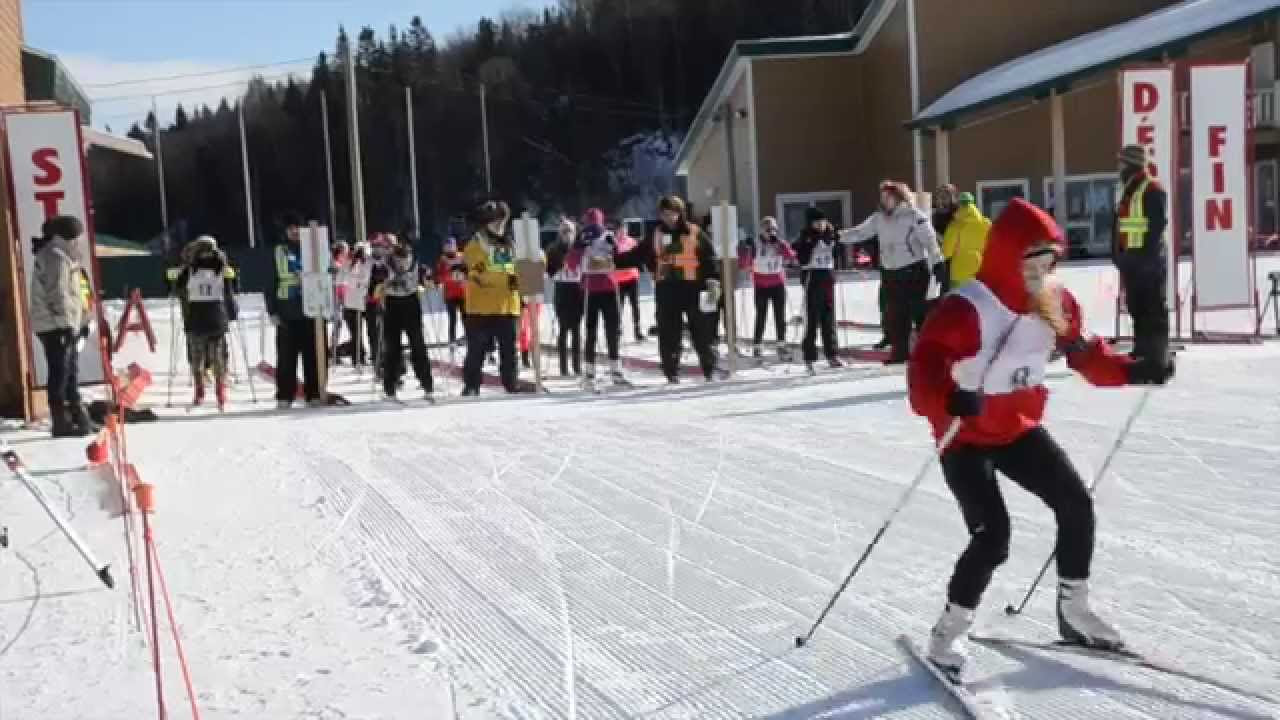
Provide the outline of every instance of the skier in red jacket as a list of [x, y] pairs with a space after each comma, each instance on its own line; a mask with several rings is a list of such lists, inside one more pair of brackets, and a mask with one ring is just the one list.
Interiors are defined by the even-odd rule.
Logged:
[[945, 296], [928, 318], [909, 360], [909, 396], [913, 411], [929, 419], [937, 438], [942, 438], [957, 417], [963, 425], [941, 457], [945, 481], [957, 501], [970, 535], [969, 544], [958, 560], [948, 588], [947, 605], [930, 635], [929, 659], [949, 672], [958, 673], [966, 660], [963, 641], [973, 621], [974, 611], [996, 568], [1008, 558], [1011, 522], [995, 474], [997, 470], [1042, 500], [1054, 513], [1057, 521], [1058, 625], [1064, 640], [1102, 648], [1121, 648], [1122, 637], [1089, 608], [1087, 583], [1094, 545], [1095, 516], [1089, 491], [1066, 454], [1040, 423], [1049, 393], [1044, 384], [1046, 364], [1054, 348], [1065, 354], [1069, 366], [1095, 385], [1164, 384], [1173, 374], [1173, 361], [1158, 367], [1139, 364], [1113, 352], [1101, 339], [1084, 337], [1079, 304], [1051, 273], [1064, 248], [1061, 230], [1047, 214], [1023, 200], [1015, 200], [992, 226], [983, 262], [975, 281], [962, 286]]

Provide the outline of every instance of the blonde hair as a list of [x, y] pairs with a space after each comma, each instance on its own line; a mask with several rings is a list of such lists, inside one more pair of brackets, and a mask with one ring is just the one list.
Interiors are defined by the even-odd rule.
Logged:
[[1049, 274], [1040, 290], [1032, 299], [1032, 312], [1043, 320], [1054, 332], [1059, 337], [1064, 337], [1068, 334], [1070, 327], [1063, 307], [1064, 287], [1057, 277]]

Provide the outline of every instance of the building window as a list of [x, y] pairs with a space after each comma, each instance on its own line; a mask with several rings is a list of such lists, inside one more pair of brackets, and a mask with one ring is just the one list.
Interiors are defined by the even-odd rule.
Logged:
[[1280, 213], [1278, 189], [1278, 164], [1275, 158], [1255, 163], [1255, 234], [1263, 236], [1276, 235], [1280, 226]]
[[[1114, 242], [1114, 224], [1117, 200], [1121, 187], [1117, 173], [1100, 173], [1085, 175], [1066, 176], [1066, 232], [1069, 257], [1094, 257], [1111, 255]], [[1052, 215], [1056, 210], [1054, 178], [1047, 176], [1044, 180], [1045, 207]]]
[[852, 225], [851, 193], [847, 191], [786, 194], [779, 194], [776, 199], [777, 217], [782, 237], [793, 241], [805, 227], [805, 213], [811, 207], [815, 207], [823, 211], [835, 226], [847, 228]]
[[977, 183], [978, 203], [984, 215], [993, 220], [1001, 214], [1014, 198], [1029, 199], [1029, 181], [1024, 179], [988, 181]]

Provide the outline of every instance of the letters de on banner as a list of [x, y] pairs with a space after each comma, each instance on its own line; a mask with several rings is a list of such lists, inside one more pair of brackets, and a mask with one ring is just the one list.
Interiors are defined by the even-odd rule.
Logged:
[[[5, 172], [13, 190], [10, 207], [16, 222], [16, 244], [20, 248], [23, 277], [24, 316], [30, 317], [30, 288], [34, 259], [32, 240], [40, 235], [43, 222], [57, 215], [71, 215], [81, 220], [86, 230], [76, 245], [77, 258], [88, 276], [96, 299], [97, 295], [96, 259], [85, 189], [83, 157], [76, 113], [68, 109], [30, 112], [8, 112], [3, 115], [5, 135]], [[100, 349], [96, 303], [93, 310], [95, 321], [89, 323], [90, 333], [79, 356], [79, 377], [81, 384], [97, 384], [105, 380]], [[40, 344], [33, 334], [29, 342], [29, 358], [34, 388], [43, 388], [47, 383], [48, 371], [43, 352], [35, 350]]]
[[1147, 148], [1151, 162], [1148, 171], [1164, 185], [1167, 193], [1167, 217], [1169, 221], [1166, 238], [1168, 248], [1167, 289], [1170, 301], [1177, 297], [1177, 269], [1179, 237], [1176, 182], [1177, 176], [1174, 148], [1177, 137], [1176, 117], [1177, 99], [1174, 88], [1174, 72], [1170, 66], [1124, 70], [1121, 75], [1122, 138], [1120, 145], [1137, 144]]
[[1196, 307], [1200, 310], [1252, 306], [1254, 279], [1249, 260], [1249, 192], [1247, 154], [1248, 139], [1248, 74], [1246, 64], [1193, 66], [1190, 72], [1193, 158], [1194, 278]]

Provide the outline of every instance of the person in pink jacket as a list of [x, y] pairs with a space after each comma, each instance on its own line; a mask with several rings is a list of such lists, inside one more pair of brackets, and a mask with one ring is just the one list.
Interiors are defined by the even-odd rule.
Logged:
[[777, 221], [772, 217], [764, 217], [761, 222], [761, 232], [755, 241], [744, 241], [739, 248], [739, 268], [752, 271], [755, 305], [755, 323], [753, 339], [753, 356], [759, 359], [762, 355], [761, 347], [768, 311], [772, 305], [779, 359], [783, 362], [789, 361], [790, 353], [786, 345], [786, 267], [796, 262], [796, 254], [790, 245], [779, 237]]
[[617, 285], [612, 274], [616, 271], [615, 255], [617, 251], [617, 237], [604, 226], [604, 212], [593, 208], [584, 213], [584, 226], [571, 254], [570, 264], [575, 264], [582, 269], [582, 285], [586, 300], [586, 330], [583, 385], [590, 390], [595, 390], [595, 368], [596, 346], [599, 321], [603, 318], [612, 382], [621, 386], [627, 382], [622, 370], [619, 348], [621, 331], [620, 311]]
[[[627, 268], [614, 271], [613, 278], [618, 287], [619, 307], [620, 311], [625, 304], [630, 303], [636, 342], [641, 343], [645, 341], [645, 335], [641, 326], [639, 302], [639, 278], [640, 272], [638, 268]], [[626, 253], [633, 250], [637, 244], [637, 240], [627, 234], [625, 226], [620, 226], [616, 232], [617, 249], [619, 253]]]

